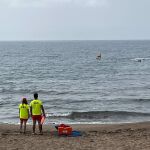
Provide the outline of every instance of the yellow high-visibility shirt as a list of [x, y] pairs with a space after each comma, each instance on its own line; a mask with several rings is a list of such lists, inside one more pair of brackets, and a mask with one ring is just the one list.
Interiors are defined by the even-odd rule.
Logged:
[[20, 104], [19, 106], [20, 112], [19, 117], [20, 115], [20, 118], [24, 119], [28, 119], [29, 115], [28, 117], [29, 105], [27, 104]]
[[41, 111], [41, 106], [43, 105], [41, 100], [37, 99], [32, 101], [31, 100], [30, 107], [32, 107], [32, 115], [41, 115], [42, 114]]

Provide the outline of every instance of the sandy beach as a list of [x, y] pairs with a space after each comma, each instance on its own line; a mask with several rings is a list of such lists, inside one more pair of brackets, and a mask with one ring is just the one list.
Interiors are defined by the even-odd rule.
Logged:
[[37, 135], [32, 135], [32, 126], [28, 125], [27, 128], [27, 132], [25, 135], [19, 133], [19, 125], [15, 125], [3, 124], [0, 125], [0, 150], [29, 150], [27, 149], [34, 150], [149, 150], [150, 148], [150, 122], [146, 122], [142, 123], [123, 124], [109, 125], [94, 125], [90, 124], [86, 125], [71, 125], [73, 128], [73, 130], [77, 130], [81, 132], [83, 136], [76, 137], [58, 136], [57, 132], [54, 126], [48, 125], [44, 125], [43, 128], [44, 133], [43, 135], [39, 135], [37, 130]]

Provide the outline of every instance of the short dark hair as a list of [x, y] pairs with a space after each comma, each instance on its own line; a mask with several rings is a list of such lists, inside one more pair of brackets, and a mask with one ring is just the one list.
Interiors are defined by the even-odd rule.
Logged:
[[37, 99], [38, 97], [38, 93], [34, 93], [34, 98]]

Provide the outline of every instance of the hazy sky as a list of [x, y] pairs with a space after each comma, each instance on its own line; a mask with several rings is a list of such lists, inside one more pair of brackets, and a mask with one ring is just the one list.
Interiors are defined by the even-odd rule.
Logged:
[[150, 39], [150, 0], [0, 0], [0, 40], [107, 40], [140, 39]]

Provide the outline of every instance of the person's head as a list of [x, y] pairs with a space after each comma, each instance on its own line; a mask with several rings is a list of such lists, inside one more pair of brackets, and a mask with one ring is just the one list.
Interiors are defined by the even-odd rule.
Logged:
[[38, 93], [34, 93], [34, 98], [37, 99], [38, 97]]
[[28, 104], [27, 99], [25, 98], [22, 99], [22, 104]]

